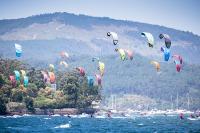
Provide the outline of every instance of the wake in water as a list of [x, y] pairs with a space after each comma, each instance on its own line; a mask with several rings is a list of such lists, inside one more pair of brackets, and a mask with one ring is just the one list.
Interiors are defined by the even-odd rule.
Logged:
[[69, 123], [60, 125], [53, 128], [70, 128], [71, 126], [70, 122], [71, 124], [70, 120]]
[[137, 124], [140, 126], [141, 126], [145, 125], [142, 123]]
[[50, 118], [43, 118], [46, 120], [52, 119]]

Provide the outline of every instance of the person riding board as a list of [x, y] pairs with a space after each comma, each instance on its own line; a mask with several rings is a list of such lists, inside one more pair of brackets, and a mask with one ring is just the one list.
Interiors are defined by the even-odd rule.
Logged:
[[179, 119], [184, 119], [184, 117], [183, 113], [180, 113], [179, 117], [181, 118]]

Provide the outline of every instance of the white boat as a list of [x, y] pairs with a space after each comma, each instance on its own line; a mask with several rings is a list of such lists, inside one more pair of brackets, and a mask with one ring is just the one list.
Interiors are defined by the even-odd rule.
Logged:
[[51, 116], [57, 117], [60, 116], [59, 114], [55, 114]]
[[189, 117], [186, 119], [194, 121], [199, 120], [200, 120], [200, 117], [194, 118]]
[[108, 118], [104, 115], [96, 115], [93, 117], [103, 119], [104, 118]]
[[28, 114], [27, 114], [23, 114], [23, 116], [32, 116]]
[[90, 117], [90, 115], [88, 114], [83, 113], [80, 115], [78, 115], [78, 118], [83, 118]]

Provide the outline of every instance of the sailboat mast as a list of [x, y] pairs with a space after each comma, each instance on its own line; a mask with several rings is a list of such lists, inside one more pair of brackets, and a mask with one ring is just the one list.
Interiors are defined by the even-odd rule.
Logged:
[[171, 108], [173, 111], [173, 106], [172, 95], [171, 96]]
[[189, 93], [188, 94], [188, 99], [187, 103], [188, 107], [188, 111], [190, 108], [190, 104]]
[[112, 102], [111, 107], [113, 110], [113, 95], [111, 95], [111, 104]]
[[179, 99], [178, 98], [179, 96], [177, 91], [177, 104], [176, 102], [177, 105], [176, 106], [178, 110], [179, 106], [178, 108], [179, 105]]

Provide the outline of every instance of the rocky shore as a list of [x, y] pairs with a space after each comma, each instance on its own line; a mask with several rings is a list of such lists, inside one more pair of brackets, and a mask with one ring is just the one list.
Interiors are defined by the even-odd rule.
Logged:
[[35, 108], [35, 111], [33, 112], [31, 112], [26, 109], [22, 109], [14, 110], [7, 112], [7, 115], [22, 115], [26, 114], [41, 115], [52, 115], [56, 114], [63, 115], [76, 115], [84, 113], [89, 114], [93, 114], [99, 110], [91, 108], [81, 109], [71, 108], [55, 109], [45, 109]]

